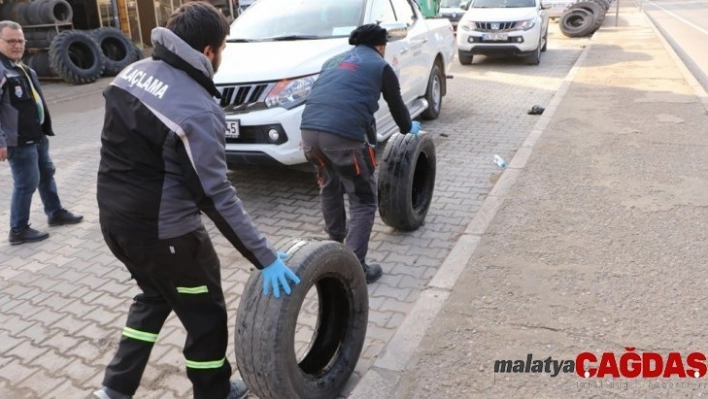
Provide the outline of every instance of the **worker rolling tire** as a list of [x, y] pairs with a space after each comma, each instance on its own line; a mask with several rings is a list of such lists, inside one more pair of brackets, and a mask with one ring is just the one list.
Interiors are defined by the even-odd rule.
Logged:
[[[235, 333], [236, 360], [241, 376], [252, 392], [261, 399], [301, 398], [328, 399], [337, 397], [351, 376], [363, 348], [368, 322], [368, 295], [364, 272], [355, 254], [343, 245], [333, 241], [297, 239], [288, 251], [289, 256], [285, 261], [302, 281], [297, 285], [291, 286], [293, 292], [288, 296], [283, 294], [278, 298], [262, 295], [262, 278], [260, 272], [254, 272], [248, 281], [238, 309]], [[295, 333], [298, 316], [306, 296], [312, 287], [317, 287], [319, 310], [316, 330], [306, 354], [298, 361], [295, 351]]]
[[73, 84], [80, 84], [91, 83], [97, 80], [102, 75], [105, 65], [101, 50], [97, 42], [88, 34], [82, 31], [76, 30], [69, 30], [59, 33], [53, 40], [49, 49], [49, 56], [51, 68], [62, 78], [66, 81]]
[[383, 153], [378, 179], [378, 205], [380, 217], [384, 223], [399, 230], [408, 231], [416, 230], [423, 224], [432, 200], [435, 182], [436, 166], [436, 156], [434, 144], [431, 136], [424, 131], [416, 135], [410, 134], [405, 135], [398, 133], [391, 137]]

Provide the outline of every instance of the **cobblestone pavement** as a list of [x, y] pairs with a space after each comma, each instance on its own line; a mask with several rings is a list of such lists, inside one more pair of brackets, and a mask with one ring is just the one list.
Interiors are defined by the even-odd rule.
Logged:
[[[51, 141], [51, 153], [58, 170], [56, 180], [65, 207], [86, 216], [80, 225], [50, 228], [51, 238], [40, 243], [11, 247], [6, 243], [10, 187], [6, 182], [0, 192], [0, 235], [0, 390], [0, 398], [80, 398], [101, 384], [103, 370], [115, 350], [131, 299], [138, 291], [121, 264], [114, 259], [105, 246], [100, 233], [95, 200], [95, 184], [103, 109], [99, 88], [109, 81], [104, 79], [84, 91], [54, 83], [45, 87], [58, 136]], [[370, 246], [370, 260], [382, 263], [386, 275], [370, 287], [370, 315], [367, 341], [356, 373], [346, 390], [350, 390], [396, 331], [489, 192], [499, 171], [493, 161], [494, 153], [510, 160], [538, 118], [525, 113], [534, 105], [548, 103], [577, 58], [587, 39], [568, 39], [559, 34], [556, 24], [552, 24], [548, 51], [542, 57], [541, 66], [528, 66], [514, 59], [478, 59], [474, 65], [464, 67], [455, 62], [440, 119], [423, 124], [435, 137], [438, 165], [435, 196], [424, 226], [414, 233], [397, 233], [377, 220]], [[292, 237], [323, 236], [314, 175], [294, 170], [265, 170], [253, 168], [235, 171], [229, 176], [258, 227], [281, 248]], [[177, 319], [172, 315], [162, 330], [136, 398], [191, 398], [191, 386], [185, 375], [181, 349], [186, 337]], [[230, 311], [229, 326], [234, 326], [235, 311], [252, 267], [208, 224], [222, 262], [223, 285]], [[47, 229], [39, 198], [35, 196], [32, 218], [34, 228]], [[296, 338], [304, 345], [314, 322], [311, 317], [301, 317], [304, 321]], [[0, 165], [0, 181], [10, 182], [9, 167]], [[227, 358], [233, 362], [235, 358], [231, 342]]]

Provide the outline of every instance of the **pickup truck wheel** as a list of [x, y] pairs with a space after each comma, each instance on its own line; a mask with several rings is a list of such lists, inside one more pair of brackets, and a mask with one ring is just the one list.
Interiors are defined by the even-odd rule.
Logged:
[[548, 31], [546, 30], [543, 37], [543, 45], [541, 49], [541, 52], [546, 52], [547, 48], [548, 40]]
[[[237, 312], [235, 335], [235, 355], [240, 374], [252, 393], [262, 399], [300, 398], [327, 399], [337, 397], [353, 373], [364, 344], [368, 321], [368, 294], [364, 272], [355, 254], [342, 244], [332, 241], [320, 241], [313, 239], [297, 239], [292, 242], [287, 252], [291, 256], [284, 260], [302, 281], [297, 285], [291, 285], [292, 292], [289, 296], [284, 294], [279, 299], [262, 295], [262, 279], [260, 271], [254, 271], [247, 283]], [[304, 355], [298, 360], [295, 345], [295, 337], [298, 318], [308, 293], [314, 287], [317, 293], [317, 319], [311, 341]]]
[[532, 54], [527, 57], [527, 64], [532, 65], [539, 65], [540, 63], [541, 54], [542, 50], [542, 44], [540, 39], [536, 49]]
[[440, 65], [436, 61], [431, 71], [425, 96], [425, 98], [428, 103], [428, 107], [421, 115], [422, 118], [428, 120], [433, 120], [438, 118], [441, 110], [443, 98], [442, 94], [443, 90], [444, 78]]
[[463, 53], [459, 51], [458, 52], [458, 59], [461, 65], [468, 65], [472, 64], [473, 60], [473, 55]]
[[417, 135], [396, 133], [390, 139], [384, 150], [378, 178], [378, 204], [380, 217], [384, 223], [399, 230], [406, 231], [416, 230], [422, 225], [431, 203], [435, 184], [436, 164], [435, 146], [431, 136], [427, 133], [422, 132]]

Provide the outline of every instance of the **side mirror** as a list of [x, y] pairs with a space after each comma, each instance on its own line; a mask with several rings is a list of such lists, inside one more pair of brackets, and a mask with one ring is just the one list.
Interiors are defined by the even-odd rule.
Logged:
[[552, 4], [541, 2], [541, 9], [546, 10], [552, 8]]
[[460, 3], [460, 8], [464, 10], [467, 10], [469, 7], [469, 3], [465, 2], [461, 2], [463, 3]]
[[403, 39], [407, 36], [408, 29], [408, 25], [403, 22], [390, 22], [386, 23], [382, 23], [378, 25], [386, 29], [388, 34], [388, 42], [397, 41]]

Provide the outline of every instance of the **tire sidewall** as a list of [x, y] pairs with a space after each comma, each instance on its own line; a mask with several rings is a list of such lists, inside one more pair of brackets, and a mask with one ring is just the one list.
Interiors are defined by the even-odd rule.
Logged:
[[[296, 265], [293, 270], [301, 280], [300, 284], [294, 286], [290, 297], [282, 293], [279, 299], [262, 297], [262, 280], [260, 271], [254, 272], [248, 282], [238, 310], [235, 337], [237, 363], [247, 384], [252, 385], [258, 381], [244, 368], [247, 357], [244, 353], [251, 349], [246, 339], [247, 332], [267, 342], [274, 342], [275, 346], [269, 349], [275, 356], [259, 365], [250, 365], [256, 370], [247, 370], [267, 379], [268, 391], [277, 397], [301, 397], [322, 398], [335, 397], [350, 377], [362, 351], [368, 322], [368, 296], [364, 274], [355, 255], [341, 244], [329, 241], [310, 241], [295, 250], [291, 257], [285, 260], [288, 265]], [[335, 354], [335, 360], [330, 370], [322, 378], [312, 378], [301, 371], [296, 358], [294, 338], [299, 312], [309, 291], [322, 277], [333, 277], [344, 281], [349, 290], [345, 293], [350, 302], [350, 322], [344, 338], [343, 349]], [[256, 311], [267, 317], [262, 325], [251, 325], [249, 329], [243, 330], [242, 321], [251, 319], [250, 312]], [[320, 302], [329, 298], [318, 298]], [[262, 327], [264, 331], [254, 331]], [[257, 306], [250, 306], [255, 301]]]

